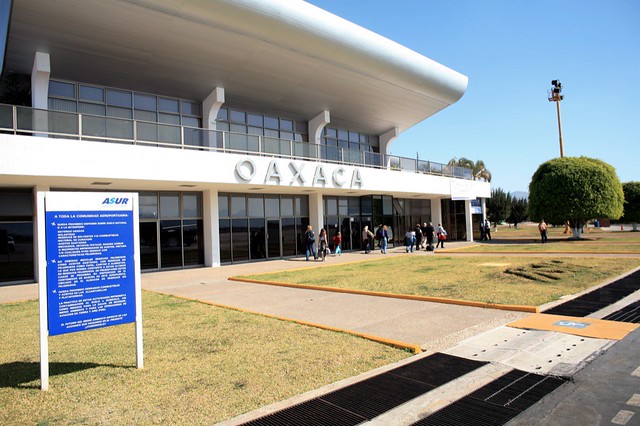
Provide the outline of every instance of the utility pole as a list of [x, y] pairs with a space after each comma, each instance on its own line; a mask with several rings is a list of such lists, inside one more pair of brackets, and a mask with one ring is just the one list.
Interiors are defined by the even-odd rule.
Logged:
[[562, 83], [558, 80], [552, 80], [552, 89], [548, 93], [548, 100], [551, 102], [556, 102], [557, 109], [558, 125], [559, 136], [560, 156], [561, 158], [564, 157], [563, 145], [562, 136], [561, 117], [560, 108], [560, 101], [563, 101], [564, 96], [560, 94], [562, 90]]

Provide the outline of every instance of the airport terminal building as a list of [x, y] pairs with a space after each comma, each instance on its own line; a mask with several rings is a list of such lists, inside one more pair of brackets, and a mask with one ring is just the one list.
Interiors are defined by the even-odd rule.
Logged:
[[[392, 243], [401, 244], [407, 228], [429, 221], [445, 225], [451, 239], [472, 240], [475, 227], [470, 200], [490, 197], [490, 184], [474, 180], [470, 170], [429, 161], [391, 155], [390, 147], [402, 132], [459, 100], [468, 86], [466, 77], [407, 48], [305, 2], [296, 0], [43, 0], [15, 1], [3, 2], [0, 46], [3, 50], [2, 89], [0, 104], [0, 284], [37, 281], [37, 194], [48, 191], [138, 192], [139, 200], [141, 270], [156, 271], [285, 258], [305, 253], [302, 237], [309, 223], [317, 233], [324, 226], [330, 237], [341, 231], [344, 250], [361, 250], [361, 229], [385, 224], [393, 231]], [[450, 159], [455, 147], [435, 147], [426, 140], [420, 158], [436, 151]]]

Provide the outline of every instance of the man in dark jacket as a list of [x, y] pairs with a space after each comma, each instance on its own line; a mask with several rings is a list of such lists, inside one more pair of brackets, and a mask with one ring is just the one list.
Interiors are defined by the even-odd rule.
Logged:
[[433, 246], [433, 242], [435, 230], [431, 222], [429, 222], [426, 227], [425, 229], [425, 233], [424, 237], [425, 237], [427, 242], [427, 246], [426, 250], [429, 250], [430, 245], [431, 247]]

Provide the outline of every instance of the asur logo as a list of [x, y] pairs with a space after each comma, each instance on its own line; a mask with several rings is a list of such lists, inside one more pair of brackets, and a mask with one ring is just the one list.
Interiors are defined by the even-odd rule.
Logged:
[[127, 198], [118, 198], [112, 197], [114, 198], [105, 198], [105, 199], [102, 203], [102, 205], [119, 204], [125, 205], [127, 204], [129, 199]]

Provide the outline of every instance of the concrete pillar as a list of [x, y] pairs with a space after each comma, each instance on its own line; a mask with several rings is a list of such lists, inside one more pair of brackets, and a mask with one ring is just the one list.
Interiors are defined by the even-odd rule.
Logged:
[[205, 190], [203, 193], [203, 217], [204, 239], [204, 244], [205, 266], [210, 267], [220, 266], [219, 222], [218, 195], [218, 190]]
[[48, 93], [49, 79], [51, 71], [49, 54], [41, 52], [36, 52], [35, 54], [31, 77], [31, 86], [32, 108], [47, 109], [48, 107]]
[[[44, 220], [39, 221], [39, 215], [44, 215], [44, 211], [39, 210], [45, 206], [43, 205], [39, 205], [38, 200], [38, 195], [50, 190], [50, 187], [45, 185], [34, 186], [32, 190], [34, 202], [34, 206], [36, 206], [36, 211], [34, 212], [33, 231], [33, 247], [34, 269], [34, 274], [35, 282], [40, 282], [40, 273], [45, 273], [46, 269], [44, 266], [40, 269], [39, 248], [45, 250], [46, 247], [44, 241], [40, 242], [39, 233], [39, 223], [45, 223]], [[44, 228], [42, 231], [44, 237]], [[42, 257], [46, 259], [46, 256]]]
[[324, 110], [312, 119], [308, 121], [308, 125], [309, 143], [320, 145], [322, 145], [322, 133], [325, 126], [330, 123], [330, 113], [328, 110]]
[[483, 223], [485, 221], [487, 217], [486, 206], [486, 199], [484, 198], [480, 198], [481, 206], [481, 211], [482, 219]]
[[[37, 109], [48, 110], [48, 93], [49, 79], [51, 70], [50, 65], [50, 57], [48, 53], [36, 52], [33, 65], [31, 77], [31, 87], [32, 107]], [[32, 119], [32, 129], [44, 132], [48, 132], [48, 113], [43, 111], [34, 111]], [[34, 134], [38, 137], [47, 137], [46, 133], [44, 134]]]
[[438, 223], [442, 224], [442, 216], [441, 199], [437, 198], [433, 198], [435, 199], [431, 199], [431, 212], [432, 222], [435, 228], [436, 227]]
[[309, 217], [310, 223], [313, 228], [314, 232], [317, 236], [319, 232], [323, 225], [324, 209], [323, 202], [323, 198], [321, 193], [309, 193]]
[[214, 130], [216, 129], [216, 122], [218, 113], [221, 107], [225, 102], [225, 93], [224, 88], [216, 87], [207, 97], [202, 104], [203, 128]]
[[466, 225], [466, 229], [467, 241], [473, 241], [473, 228], [472, 215], [471, 200], [465, 200], [465, 211]]
[[380, 152], [384, 157], [384, 166], [388, 169], [390, 166], [390, 157], [389, 159], [391, 145], [399, 135], [399, 131], [397, 127], [395, 127], [380, 135], [379, 136]]

